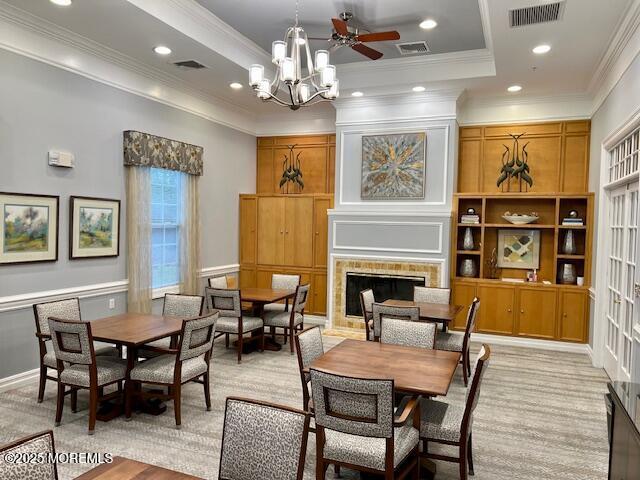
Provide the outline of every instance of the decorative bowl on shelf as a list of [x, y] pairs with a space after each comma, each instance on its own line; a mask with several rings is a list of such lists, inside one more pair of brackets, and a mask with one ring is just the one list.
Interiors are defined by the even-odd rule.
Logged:
[[537, 221], [540, 217], [534, 211], [530, 214], [519, 214], [515, 213], [513, 214], [509, 212], [505, 212], [502, 217], [502, 218], [506, 220], [512, 224], [519, 225], [523, 225], [532, 223]]

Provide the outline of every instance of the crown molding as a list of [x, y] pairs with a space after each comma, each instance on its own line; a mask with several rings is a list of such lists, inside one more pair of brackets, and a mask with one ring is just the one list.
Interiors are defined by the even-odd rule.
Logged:
[[463, 93], [463, 89], [442, 89], [440, 90], [433, 90], [417, 93], [416, 92], [391, 94], [374, 95], [363, 97], [345, 97], [334, 100], [335, 109], [387, 106], [392, 105], [414, 105], [418, 103], [449, 102], [456, 102]]
[[631, 0], [617, 25], [613, 30], [613, 34], [606, 50], [595, 69], [588, 87], [588, 92], [594, 97], [592, 109], [592, 114], [597, 111], [626, 70], [640, 52], [640, 0]]
[[0, 48], [31, 58], [133, 94], [179, 109], [222, 125], [250, 134], [255, 132], [254, 120], [255, 114], [228, 101], [186, 86], [184, 81], [151, 66], [142, 64], [137, 60], [4, 2], [0, 0]]

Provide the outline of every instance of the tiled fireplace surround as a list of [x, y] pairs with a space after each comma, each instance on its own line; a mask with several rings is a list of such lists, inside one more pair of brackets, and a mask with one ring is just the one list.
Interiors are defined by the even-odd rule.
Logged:
[[346, 281], [348, 273], [368, 273], [380, 275], [399, 276], [417, 276], [424, 277], [426, 286], [438, 287], [442, 272], [441, 273], [442, 263], [425, 261], [379, 260], [355, 258], [334, 258], [333, 269], [333, 285], [332, 318], [333, 328], [347, 330], [364, 330], [363, 318], [359, 317], [348, 316], [345, 314], [346, 308]]

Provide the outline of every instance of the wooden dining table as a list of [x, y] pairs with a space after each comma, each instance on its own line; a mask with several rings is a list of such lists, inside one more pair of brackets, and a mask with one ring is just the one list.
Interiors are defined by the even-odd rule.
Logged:
[[447, 394], [460, 359], [461, 353], [428, 349], [352, 339], [345, 339], [313, 362], [306, 370], [307, 374], [311, 368], [343, 376], [378, 379], [385, 378], [394, 380], [395, 389], [402, 392], [427, 396], [443, 396]]
[[[279, 301], [293, 299], [296, 292], [295, 290], [264, 288], [247, 287], [249, 288], [241, 288], [240, 293], [242, 302], [248, 302], [254, 305], [254, 316], [262, 317], [264, 310], [264, 306], [267, 304], [279, 302]], [[273, 339], [269, 337], [265, 336], [265, 350], [276, 351], [281, 350], [282, 346]], [[246, 342], [244, 347], [249, 350], [254, 348], [254, 342]]]
[[446, 331], [450, 322], [456, 319], [457, 314], [465, 307], [458, 305], [444, 304], [421, 302], [416, 302], [408, 300], [403, 300], [389, 299], [383, 302], [384, 305], [404, 307], [419, 307], [420, 313], [420, 320], [442, 323], [442, 330]]
[[104, 463], [92, 469], [77, 477], [76, 480], [140, 480], [144, 479], [165, 480], [203, 480], [198, 477], [133, 460], [123, 457], [115, 456], [112, 463]]

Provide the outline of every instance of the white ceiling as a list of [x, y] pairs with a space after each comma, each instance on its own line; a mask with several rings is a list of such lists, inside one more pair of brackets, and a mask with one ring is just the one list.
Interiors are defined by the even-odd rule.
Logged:
[[[433, 54], [447, 53], [485, 48], [479, 5], [476, 1], [466, 0], [299, 0], [299, 23], [310, 37], [329, 38], [333, 30], [331, 18], [339, 16], [340, 12], [348, 11], [354, 14], [354, 18], [349, 21], [370, 32], [396, 30], [402, 35], [399, 41], [369, 43], [371, 47], [383, 53], [385, 59], [401, 57], [395, 43], [426, 41]], [[272, 41], [282, 39], [286, 29], [294, 23], [295, 0], [233, 0], [196, 0], [204, 7], [262, 47], [266, 51], [270, 53]], [[369, 60], [347, 47], [342, 47], [332, 57], [332, 63], [339, 64]], [[418, 23], [427, 18], [437, 19], [438, 28], [431, 31], [421, 29]], [[327, 41], [315, 40], [310, 44], [313, 49], [326, 48]]]
[[[429, 90], [444, 89], [465, 90], [469, 98], [518, 98], [587, 93], [588, 85], [623, 15], [633, 0], [566, 0], [563, 18], [557, 22], [513, 29], [508, 26], [508, 9], [542, 3], [538, 0], [355, 0], [346, 2], [339, 0], [302, 0], [301, 22], [311, 36], [330, 33], [330, 18], [346, 8], [354, 11], [360, 20], [373, 30], [399, 29], [404, 40], [426, 39], [435, 54], [420, 57], [388, 58], [395, 54], [393, 47], [379, 46], [386, 54], [382, 60], [366, 61], [349, 51], [337, 51], [332, 61], [343, 62], [337, 69], [344, 97], [357, 88], [368, 96], [408, 92], [418, 82]], [[137, 0], [75, 0], [69, 8], [58, 7], [45, 0], [4, 0], [9, 4], [92, 40], [150, 69], [188, 89], [262, 115], [286, 111], [276, 106], [258, 101], [246, 84], [248, 63], [267, 62], [271, 41], [281, 37], [293, 17], [294, 0]], [[206, 70], [182, 71], [170, 62], [193, 59], [207, 66]], [[423, 17], [434, 17], [440, 24], [429, 33], [415, 26]], [[530, 49], [541, 43], [551, 44], [552, 52], [543, 56], [535, 56]], [[168, 45], [174, 52], [168, 57], [159, 57], [151, 49], [158, 44]], [[317, 116], [333, 114], [327, 104], [309, 109]], [[507, 95], [505, 87], [516, 83], [524, 86], [521, 94]], [[230, 89], [228, 83], [237, 81], [246, 85], [240, 92]], [[492, 61], [478, 64], [478, 56]]]

